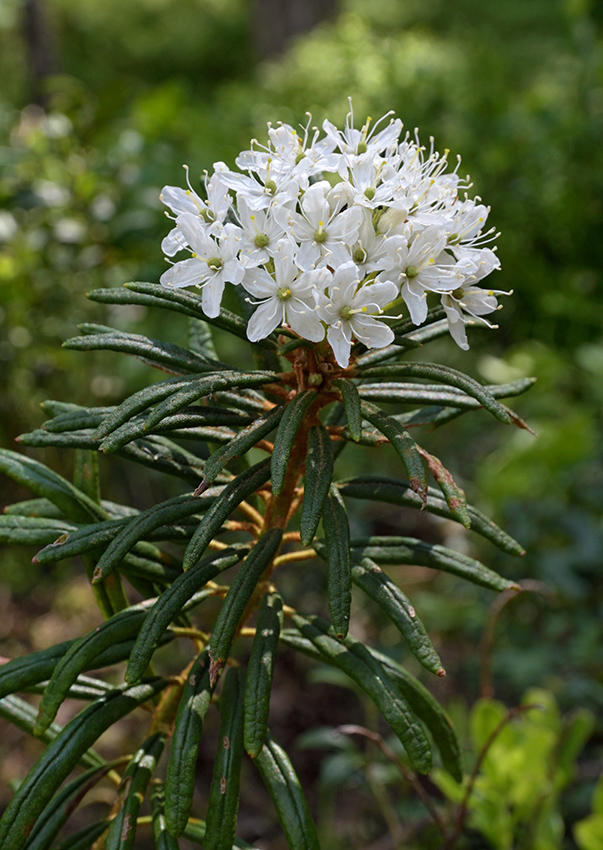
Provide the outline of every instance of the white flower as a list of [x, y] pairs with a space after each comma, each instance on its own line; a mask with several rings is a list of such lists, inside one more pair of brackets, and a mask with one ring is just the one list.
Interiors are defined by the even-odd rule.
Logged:
[[268, 156], [264, 161], [259, 157], [253, 168], [256, 177], [249, 176], [229, 170], [224, 163], [215, 163], [216, 176], [227, 188], [235, 191], [238, 197], [243, 196], [249, 208], [255, 211], [292, 203], [297, 199], [300, 189], [305, 189], [308, 185], [308, 179], [306, 175], [289, 172], [280, 169], [276, 166], [272, 157]]
[[239, 245], [239, 228], [231, 224], [226, 224], [218, 241], [208, 234], [201, 219], [189, 213], [184, 213], [176, 219], [177, 227], [192, 250], [192, 257], [175, 264], [160, 277], [161, 285], [178, 288], [193, 286], [202, 286], [202, 308], [208, 317], [215, 317], [219, 315], [222, 295], [226, 281], [237, 285], [242, 281], [245, 269], [237, 256]]
[[241, 261], [246, 268], [256, 267], [268, 262], [275, 252], [278, 241], [284, 236], [283, 229], [271, 215], [265, 210], [250, 211], [244, 196], [238, 196], [237, 210], [241, 228]]
[[294, 245], [288, 240], [281, 240], [274, 258], [274, 276], [263, 269], [257, 268], [247, 270], [243, 283], [244, 288], [252, 295], [260, 300], [259, 305], [249, 321], [247, 332], [248, 337], [252, 342], [264, 338], [281, 325], [286, 323], [303, 338], [317, 343], [324, 338], [325, 330], [317, 314], [314, 295], [317, 288], [324, 288], [326, 279], [330, 277], [328, 270], [322, 269], [302, 272], [293, 260]]
[[473, 324], [472, 320], [466, 318], [465, 314], [478, 319], [491, 328], [498, 327], [485, 320], [484, 316], [501, 308], [497, 300], [496, 295], [511, 295], [512, 293], [499, 290], [491, 290], [487, 291], [475, 286], [462, 286], [453, 292], [442, 295], [441, 301], [445, 310], [451, 335], [460, 348], [466, 351], [469, 347], [464, 326], [468, 323]]
[[378, 282], [360, 286], [358, 269], [352, 261], [341, 266], [335, 271], [326, 296], [321, 294], [317, 297], [319, 317], [329, 325], [327, 332], [327, 338], [334, 352], [337, 363], [343, 368], [347, 367], [350, 355], [352, 339], [355, 338], [370, 348], [381, 348], [391, 343], [394, 338], [393, 331], [374, 317], [380, 315], [384, 309], [397, 295], [397, 287], [392, 282]]
[[[160, 200], [170, 208], [176, 217], [185, 213], [200, 216], [208, 226], [208, 232], [215, 236], [220, 232], [231, 205], [231, 200], [227, 187], [218, 181], [215, 174], [205, 180], [205, 185], [208, 198], [207, 202], [203, 201], [193, 189], [190, 183], [188, 166], [184, 166], [188, 188], [185, 190], [179, 187], [165, 186], [160, 194]], [[174, 227], [162, 242], [162, 249], [165, 254], [170, 257], [186, 247], [186, 241], [178, 227]]]
[[393, 281], [401, 290], [401, 294], [409, 310], [412, 321], [418, 325], [425, 321], [428, 312], [427, 291], [450, 291], [458, 287], [463, 280], [462, 276], [455, 267], [437, 261], [446, 243], [446, 233], [441, 227], [429, 227], [408, 239], [402, 236], [392, 236], [386, 240], [385, 247], [387, 254], [384, 264], [384, 270], [378, 279]]
[[296, 260], [301, 269], [307, 270], [324, 260], [333, 268], [349, 260], [349, 254], [345, 245], [352, 245], [356, 240], [362, 219], [362, 210], [358, 208], [347, 209], [339, 213], [331, 209], [328, 198], [331, 187], [327, 181], [321, 181], [309, 187], [300, 202], [301, 214], [287, 211], [286, 216], [289, 221], [292, 237], [301, 245]]

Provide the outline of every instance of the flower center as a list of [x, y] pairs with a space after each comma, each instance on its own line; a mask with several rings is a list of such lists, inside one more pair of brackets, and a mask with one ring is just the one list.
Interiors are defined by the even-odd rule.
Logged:
[[274, 180], [268, 179], [265, 183], [265, 189], [267, 193], [273, 195], [275, 194], [277, 190], [277, 186]]
[[212, 223], [215, 219], [213, 212], [208, 208], [204, 209], [200, 210], [200, 215], [206, 223]]
[[412, 265], [408, 267], [407, 267], [405, 271], [407, 278], [412, 279], [417, 277], [419, 273], [419, 269], [416, 266]]
[[367, 258], [367, 253], [361, 246], [355, 249], [353, 256], [354, 261], [360, 264], [365, 263]]
[[349, 321], [357, 311], [352, 308], [352, 307], [348, 305], [344, 305], [341, 309], [339, 314], [342, 319], [346, 321]]
[[269, 242], [268, 236], [264, 233], [257, 233], [254, 239], [254, 243], [257, 248], [263, 248], [267, 246]]
[[460, 241], [460, 234], [456, 233], [453, 233], [449, 235], [447, 240], [448, 244], [454, 245], [459, 243]]
[[319, 228], [314, 233], [314, 238], [315, 242], [319, 243], [323, 243], [327, 240], [327, 235], [323, 228], [324, 223], [321, 221], [319, 221]]
[[212, 257], [207, 260], [208, 267], [214, 271], [217, 271], [222, 268], [222, 262], [220, 258], [216, 257]]
[[282, 287], [277, 290], [277, 297], [283, 301], [287, 300], [292, 296], [291, 290], [285, 287]]
[[453, 297], [458, 300], [461, 300], [465, 293], [464, 294], [464, 289], [461, 287], [462, 288], [458, 288], [452, 292], [452, 297]]
[[362, 140], [364, 141], [360, 141], [357, 147], [357, 154], [359, 155], [365, 153], [367, 150], [367, 146], [366, 141]]
[[376, 190], [372, 187], [367, 187], [364, 191], [365, 196], [368, 200], [372, 200], [376, 194]]

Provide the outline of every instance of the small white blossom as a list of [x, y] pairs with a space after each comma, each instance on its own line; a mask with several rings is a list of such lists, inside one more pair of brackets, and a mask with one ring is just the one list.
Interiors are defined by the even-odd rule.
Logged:
[[330, 277], [328, 270], [322, 269], [302, 272], [291, 257], [295, 246], [288, 240], [283, 240], [279, 244], [274, 260], [274, 275], [261, 268], [248, 270], [243, 281], [244, 288], [252, 295], [260, 300], [259, 305], [249, 322], [247, 334], [251, 342], [264, 338], [281, 325], [286, 323], [303, 338], [315, 342], [321, 341], [325, 335], [325, 329], [320, 320], [316, 310], [314, 293], [325, 286], [326, 280]]
[[326, 295], [318, 295], [318, 312], [321, 319], [328, 325], [327, 338], [333, 350], [337, 363], [344, 368], [348, 365], [353, 337], [370, 348], [384, 347], [393, 341], [394, 335], [390, 328], [376, 318], [382, 314], [385, 308], [397, 295], [397, 287], [392, 282], [382, 282], [372, 283], [361, 286], [357, 266], [352, 262], [348, 262], [339, 267], [334, 274]]

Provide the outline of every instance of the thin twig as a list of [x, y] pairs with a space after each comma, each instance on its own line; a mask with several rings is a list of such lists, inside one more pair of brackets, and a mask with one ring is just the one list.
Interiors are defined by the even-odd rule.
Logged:
[[361, 726], [353, 724], [349, 724], [336, 727], [336, 731], [342, 734], [363, 736], [377, 744], [387, 759], [395, 765], [413, 788], [425, 806], [445, 839], [448, 837], [446, 826], [440, 814], [429, 795], [425, 790], [415, 774], [407, 768], [396, 754], [389, 746], [380, 734]]
[[305, 549], [283, 554], [274, 559], [274, 567], [276, 568], [284, 563], [300, 561], [311, 559], [317, 557], [317, 552], [313, 549]]

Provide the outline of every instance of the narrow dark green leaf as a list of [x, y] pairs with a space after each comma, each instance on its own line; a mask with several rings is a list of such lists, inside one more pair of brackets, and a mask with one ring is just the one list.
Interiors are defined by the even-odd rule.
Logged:
[[[445, 769], [458, 781], [462, 781], [462, 757], [452, 722], [442, 707], [422, 684], [399, 664], [383, 654], [369, 647], [370, 654], [382, 663], [396, 688], [430, 732], [439, 751]], [[281, 641], [287, 646], [306, 655], [315, 660], [333, 666], [338, 666], [331, 657], [321, 651], [308, 639], [303, 637], [297, 630], [289, 629], [281, 631]]]
[[247, 547], [225, 549], [212, 554], [187, 572], [180, 575], [172, 584], [156, 601], [145, 620], [131, 653], [125, 678], [128, 683], [136, 683], [142, 678], [165, 630], [189, 600], [202, 588], [218, 574], [239, 562], [248, 551]]
[[377, 428], [390, 442], [400, 457], [408, 474], [412, 489], [419, 495], [424, 505], [427, 498], [427, 480], [423, 464], [415, 442], [403, 426], [395, 420], [385, 415], [375, 406], [363, 401], [361, 407], [363, 413], [367, 420]]
[[149, 433], [166, 417], [175, 414], [184, 407], [214, 393], [219, 390], [241, 387], [255, 387], [279, 380], [278, 373], [270, 372], [252, 372], [248, 373], [229, 371], [213, 374], [198, 378], [190, 385], [177, 391], [158, 404], [153, 411], [149, 414], [144, 423], [144, 432]]
[[266, 459], [245, 470], [235, 477], [222, 491], [220, 495], [208, 510], [204, 518], [193, 535], [183, 556], [183, 568], [188, 571], [199, 559], [224, 522], [236, 507], [252, 495], [268, 481], [270, 476], [270, 460]]
[[462, 755], [457, 737], [451, 720], [443, 708], [422, 683], [409, 673], [399, 664], [387, 656], [371, 648], [370, 653], [382, 663], [391, 679], [398, 690], [430, 732], [439, 751], [444, 767], [457, 782], [461, 782], [463, 775]]
[[407, 703], [400, 695], [382, 665], [375, 659], [364, 645], [349, 635], [342, 641], [337, 640], [328, 623], [317, 617], [306, 617], [295, 614], [292, 619], [302, 636], [308, 638], [333, 664], [341, 669], [363, 690], [370, 696], [405, 748], [413, 767], [421, 773], [428, 773], [431, 768], [431, 752], [429, 743], [416, 717]]
[[174, 727], [165, 784], [166, 820], [169, 831], [176, 838], [185, 832], [192, 806], [199, 749], [204, 720], [209, 707], [214, 689], [210, 684], [208, 655], [206, 649], [195, 660], [191, 668], [182, 692]]
[[74, 779], [58, 792], [38, 818], [28, 838], [27, 850], [49, 850], [55, 838], [73, 811], [79, 804], [83, 798], [113, 767], [115, 763], [109, 763], [102, 766], [92, 768]]
[[[0, 699], [14, 692], [27, 690], [50, 678], [58, 662], [79, 639], [63, 642], [44, 650], [35, 651], [23, 656], [15, 658], [0, 666]], [[132, 639], [111, 645], [92, 660], [93, 669], [99, 669], [126, 660], [129, 656], [133, 646]], [[165, 643], [175, 637], [171, 632], [163, 636]], [[32, 731], [37, 712], [32, 709]]]
[[273, 801], [290, 850], [319, 850], [318, 837], [303, 790], [289, 757], [282, 747], [281, 748], [269, 733], [264, 745], [255, 762]]
[[[117, 332], [113, 329], [109, 328], [102, 332], [69, 339], [63, 343], [63, 347], [72, 350], [104, 350], [130, 354], [150, 365], [176, 375], [205, 372], [228, 368], [223, 364], [199, 355], [192, 351], [173, 344], [136, 334]], [[86, 325], [79, 327], [86, 334]]]
[[286, 407], [275, 438], [271, 464], [272, 489], [274, 495], [278, 495], [282, 491], [289, 459], [294, 441], [301, 424], [317, 396], [315, 390], [305, 390], [294, 397]]
[[[33, 729], [37, 713], [35, 708], [17, 696], [10, 695], [0, 699], [0, 716], [26, 733], [33, 736]], [[97, 767], [106, 765], [105, 759], [92, 749], [88, 748], [78, 757], [79, 764], [85, 767]], [[55, 722], [38, 740], [45, 744], [51, 744], [63, 731], [63, 727]]]
[[333, 381], [333, 385], [337, 387], [341, 393], [345, 409], [349, 431], [355, 441], [359, 441], [362, 430], [362, 420], [359, 391], [355, 384], [350, 380], [341, 378]]
[[421, 621], [417, 616], [414, 608], [406, 596], [395, 583], [369, 557], [362, 557], [352, 569], [352, 579], [365, 593], [377, 603], [397, 627], [414, 655], [427, 670], [439, 676], [446, 675], [442, 663]]
[[[495, 591], [510, 589], [519, 589], [515, 583], [504, 578], [478, 561], [448, 548], [412, 538], [400, 537], [373, 537], [355, 539], [350, 542], [355, 558], [368, 557], [378, 563], [396, 565], [409, 564], [423, 566], [450, 573], [471, 582]], [[315, 548], [320, 552], [320, 546], [315, 541]]]
[[512, 420], [505, 408], [490, 394], [484, 386], [468, 376], [450, 367], [432, 363], [420, 362], [422, 363], [403, 363], [364, 368], [358, 369], [358, 377], [364, 378], [382, 378], [409, 377], [434, 381], [458, 388], [479, 401], [481, 405], [502, 422], [506, 424], [511, 424]]
[[241, 566], [230, 587], [216, 620], [208, 645], [210, 661], [210, 678], [212, 685], [216, 682], [228, 657], [233, 639], [241, 618], [264, 572], [278, 551], [282, 537], [282, 530], [274, 528], [268, 531], [259, 538]]
[[430, 471], [437, 482], [443, 494], [451, 514], [456, 521], [460, 523], [466, 528], [470, 528], [471, 524], [471, 517], [468, 510], [467, 502], [465, 493], [456, 483], [453, 478], [451, 473], [446, 469], [438, 458], [421, 449], [421, 454], [426, 460]]
[[100, 559], [95, 570], [93, 581], [102, 581], [120, 563], [136, 544], [158, 528], [203, 511], [207, 506], [207, 502], [196, 496], [180, 496], [152, 507], [130, 520], [109, 545]]
[[3, 508], [4, 514], [15, 516], [26, 516], [53, 519], [65, 519], [61, 510], [49, 500], [45, 498], [35, 498], [14, 503]]
[[45, 546], [55, 541], [58, 536], [68, 534], [76, 529], [75, 525], [59, 519], [7, 514], [9, 515], [0, 515], [0, 543], [33, 546]]
[[329, 610], [334, 629], [339, 640], [348, 634], [351, 609], [351, 570], [349, 541], [350, 537], [349, 524], [345, 507], [342, 499], [336, 488], [332, 487], [324, 504], [323, 523], [326, 539], [326, 554]]
[[283, 416], [284, 408], [279, 406], [264, 414], [239, 432], [228, 444], [214, 452], [205, 463], [204, 478], [206, 484], [211, 484], [224, 467], [232, 460], [243, 455], [258, 442], [263, 439], [276, 428]]
[[153, 837], [155, 850], [179, 850], [178, 841], [168, 832], [166, 821], [164, 785], [160, 780], [156, 779], [153, 783], [151, 790], [151, 804]]
[[[222, 308], [218, 317], [212, 318], [208, 317], [203, 313], [200, 296], [193, 292], [169, 288], [157, 284], [133, 282], [124, 285], [129, 291], [154, 296], [159, 306], [172, 308], [180, 306], [188, 308], [188, 315], [194, 315], [211, 325], [221, 328], [247, 341], [247, 323], [234, 313]], [[278, 346], [272, 339], [257, 340], [254, 345], [273, 350]]]
[[[419, 509], [423, 507], [420, 497], [413, 492], [409, 483], [393, 479], [375, 476], [367, 476], [348, 480], [336, 484], [343, 496], [385, 502], [407, 507], [414, 507]], [[471, 520], [471, 529], [488, 539], [504, 551], [515, 556], [523, 556], [525, 552], [521, 545], [507, 534], [498, 526], [473, 506], [469, 505], [467, 509]], [[430, 512], [447, 518], [454, 519], [439, 491], [429, 488], [425, 509]]]
[[331, 483], [333, 473], [334, 459], [330, 435], [323, 424], [319, 420], [316, 425], [311, 426], [308, 433], [308, 449], [305, 472], [304, 499], [300, 519], [300, 532], [301, 540], [304, 546], [309, 546], [313, 539], [322, 515], [323, 509]]
[[252, 759], [259, 755], [266, 739], [272, 681], [280, 631], [283, 619], [281, 597], [274, 592], [263, 597], [259, 608], [255, 635], [247, 670], [247, 680], [245, 690], [245, 708], [244, 741], [245, 749]]
[[39, 705], [38, 716], [34, 729], [34, 734], [39, 736], [50, 726], [70, 687], [76, 680], [78, 675], [93, 666], [94, 659], [111, 646], [137, 635], [154, 601], [147, 600], [107, 619], [85, 636], [75, 641], [58, 661]]
[[217, 751], [209, 794], [204, 850], [232, 850], [235, 835], [239, 798], [240, 772], [243, 750], [244, 694], [244, 670], [240, 668], [230, 668], [226, 676], [219, 703], [220, 715], [220, 724]]
[[0, 821], [0, 846], [10, 846], [11, 850], [22, 850], [33, 825], [56, 791], [92, 743], [111, 725], [159, 692], [167, 683], [163, 680], [156, 681], [122, 691], [117, 689], [88, 706], [66, 725], [33, 766], [9, 804]]
[[37, 495], [48, 499], [60, 509], [67, 518], [76, 522], [87, 522], [98, 519], [108, 519], [107, 515], [103, 508], [71, 484], [64, 478], [51, 470], [43, 464], [31, 458], [6, 449], [0, 449], [0, 470], [18, 483], [28, 488]]
[[133, 846], [136, 835], [137, 818], [148, 786], [164, 748], [166, 738], [164, 734], [157, 732], [146, 739], [129, 762], [122, 776], [119, 798], [121, 803], [120, 809], [111, 823], [105, 843], [106, 850], [129, 850]]
[[103, 439], [119, 427], [123, 425], [131, 419], [156, 404], [161, 402], [179, 390], [196, 383], [199, 379], [195, 376], [187, 376], [168, 379], [146, 387], [129, 397], [117, 407], [113, 409], [97, 428], [93, 435], [94, 439]]
[[195, 352], [202, 355], [207, 358], [217, 360], [217, 354], [214, 343], [212, 334], [211, 327], [207, 322], [196, 318], [190, 318], [188, 323], [189, 341], [189, 348]]

